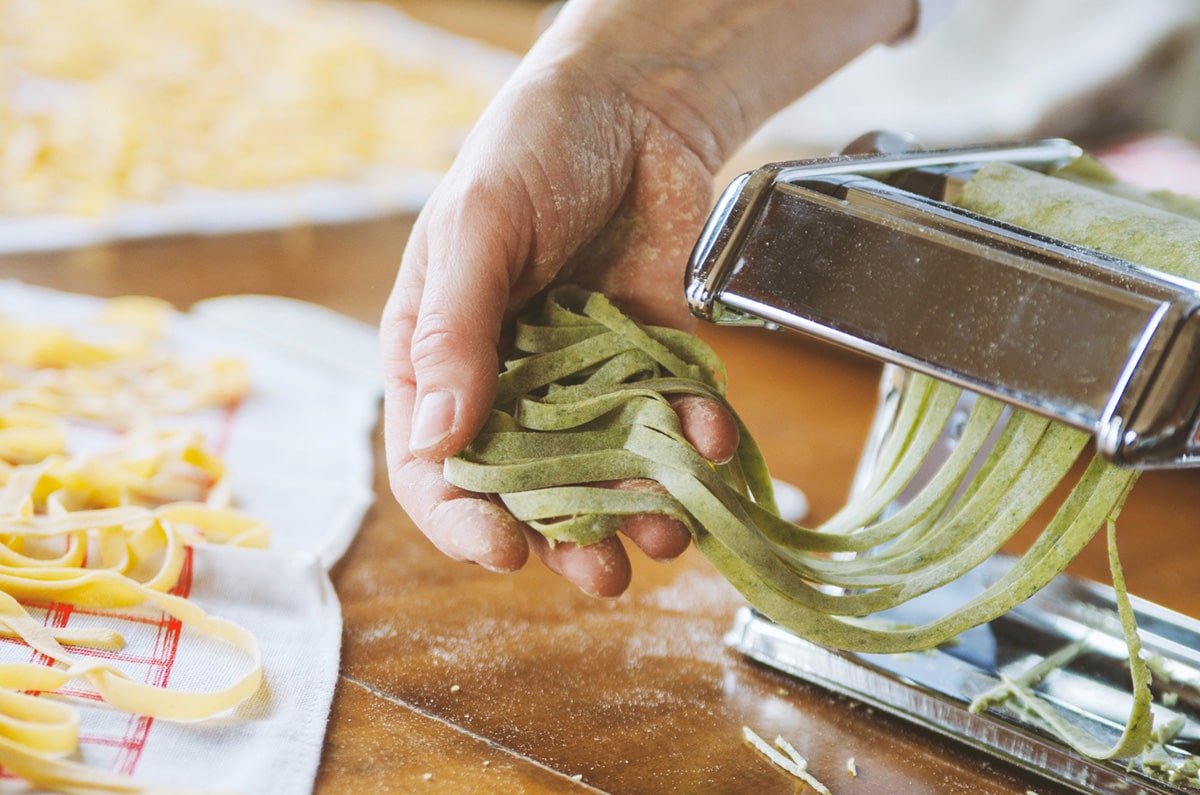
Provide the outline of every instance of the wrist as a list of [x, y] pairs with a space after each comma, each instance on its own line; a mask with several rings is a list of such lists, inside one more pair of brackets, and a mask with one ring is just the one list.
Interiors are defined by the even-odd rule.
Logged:
[[901, 39], [913, 29], [917, 20], [917, 0], [695, 0], [691, 3], [597, 0], [570, 0], [536, 49], [537, 59], [571, 63], [579, 73], [608, 83], [610, 90], [623, 93], [633, 105], [646, 109], [682, 137], [712, 172], [771, 116], [809, 90], [872, 45]]

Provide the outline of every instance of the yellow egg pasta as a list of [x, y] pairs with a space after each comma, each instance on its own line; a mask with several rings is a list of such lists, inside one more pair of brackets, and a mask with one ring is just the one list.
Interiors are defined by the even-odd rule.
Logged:
[[0, 0], [0, 111], [0, 214], [19, 216], [38, 213], [99, 214], [123, 200], [163, 201], [180, 185], [228, 190], [275, 189], [311, 180], [353, 180], [373, 166], [440, 171], [448, 165], [464, 132], [481, 112], [490, 92], [426, 58], [411, 57], [380, 36], [382, 9], [319, 0], [285, 3], [242, 3], [219, 0], [105, 0], [102, 9], [88, 0]]
[[[105, 303], [103, 313], [80, 328], [0, 321], [0, 636], [18, 639], [40, 655], [40, 661], [0, 662], [0, 767], [36, 785], [69, 792], [138, 792], [142, 788], [130, 778], [91, 768], [69, 758], [78, 748], [78, 717], [69, 702], [53, 695], [63, 687], [85, 687], [112, 708], [160, 719], [196, 721], [230, 710], [256, 692], [262, 680], [262, 657], [256, 638], [243, 627], [209, 614], [176, 592], [191, 544], [210, 543], [266, 547], [269, 531], [263, 523], [231, 507], [224, 465], [195, 428], [156, 420], [238, 400], [248, 388], [244, 366], [226, 359], [185, 364], [161, 349], [159, 336], [171, 309], [151, 299], [124, 299]], [[133, 679], [110, 657], [81, 654], [79, 648], [120, 650], [126, 641], [116, 629], [50, 626], [30, 613], [28, 605], [63, 604], [106, 611], [159, 611], [201, 634], [229, 645], [246, 659], [235, 679], [206, 691], [181, 691]], [[71, 449], [72, 433], [81, 423], [104, 428], [112, 442], [83, 452]]]

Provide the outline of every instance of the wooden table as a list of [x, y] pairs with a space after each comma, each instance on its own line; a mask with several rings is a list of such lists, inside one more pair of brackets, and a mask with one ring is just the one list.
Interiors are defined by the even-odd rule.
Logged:
[[[1041, 781], [860, 706], [748, 662], [721, 643], [741, 598], [693, 550], [669, 565], [635, 559], [634, 586], [618, 600], [592, 600], [532, 563], [515, 575], [498, 575], [446, 559], [433, 549], [393, 501], [380, 467], [376, 503], [352, 548], [332, 573], [346, 616], [342, 669], [316, 789], [320, 793], [429, 792], [793, 793], [798, 787], [742, 743], [743, 725], [768, 738], [782, 734], [810, 758], [812, 771], [837, 793], [1055, 793]], [[183, 307], [208, 296], [247, 292], [275, 293], [315, 301], [373, 324], [383, 305], [412, 219], [390, 218], [373, 222], [276, 233], [152, 240], [79, 251], [0, 258], [0, 276], [102, 296], [135, 293], [159, 295]], [[795, 337], [706, 327], [702, 333], [729, 365], [732, 400], [755, 432], [776, 475], [805, 489], [816, 521], [837, 509], [848, 488], [874, 402], [877, 365]], [[1134, 593], [1199, 617], [1200, 479], [1195, 472], [1146, 474], [1121, 518], [1124, 560]], [[416, 14], [481, 33], [515, 49], [527, 45], [539, 7], [532, 2], [409, 2]], [[1107, 580], [1103, 549], [1094, 543], [1072, 568], [1080, 575]], [[857, 779], [845, 770], [849, 757], [856, 759]]]

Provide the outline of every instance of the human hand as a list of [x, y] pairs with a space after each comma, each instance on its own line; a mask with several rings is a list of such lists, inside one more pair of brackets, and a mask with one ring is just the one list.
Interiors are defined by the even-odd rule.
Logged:
[[[422, 531], [447, 555], [505, 572], [523, 566], [531, 546], [548, 566], [591, 594], [618, 595], [629, 584], [630, 560], [617, 537], [585, 547], [550, 545], [493, 502], [449, 485], [442, 476], [442, 461], [462, 449], [481, 427], [493, 400], [498, 369], [497, 350], [504, 318], [557, 279], [600, 291], [641, 321], [686, 328], [691, 322], [682, 297], [683, 266], [710, 206], [714, 172], [737, 144], [779, 105], [792, 78], [738, 94], [738, 81], [761, 77], [763, 52], [738, 40], [739, 31], [773, 39], [779, 21], [736, 0], [711, 0], [671, 11], [687, 19], [661, 20], [662, 12], [645, 4], [572, 1], [486, 112], [415, 225], [381, 324], [385, 359], [385, 430], [392, 492]], [[691, 400], [677, 404], [686, 435], [709, 460], [727, 460], [737, 442], [732, 417], [709, 401]], [[670, 558], [687, 548], [687, 529], [666, 518], [637, 517], [627, 522], [623, 533], [653, 559]], [[800, 83], [815, 82], [841, 63], [820, 52]], [[827, 14], [840, 13], [831, 2], [793, 2], [780, 6], [822, 6]]]

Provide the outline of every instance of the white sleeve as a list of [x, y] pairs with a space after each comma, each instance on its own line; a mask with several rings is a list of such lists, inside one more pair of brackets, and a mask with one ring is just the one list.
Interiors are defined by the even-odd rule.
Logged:
[[946, 17], [959, 0], [917, 0], [917, 13], [914, 25], [909, 32], [892, 43], [897, 44], [902, 44], [921, 39], [934, 27]]

